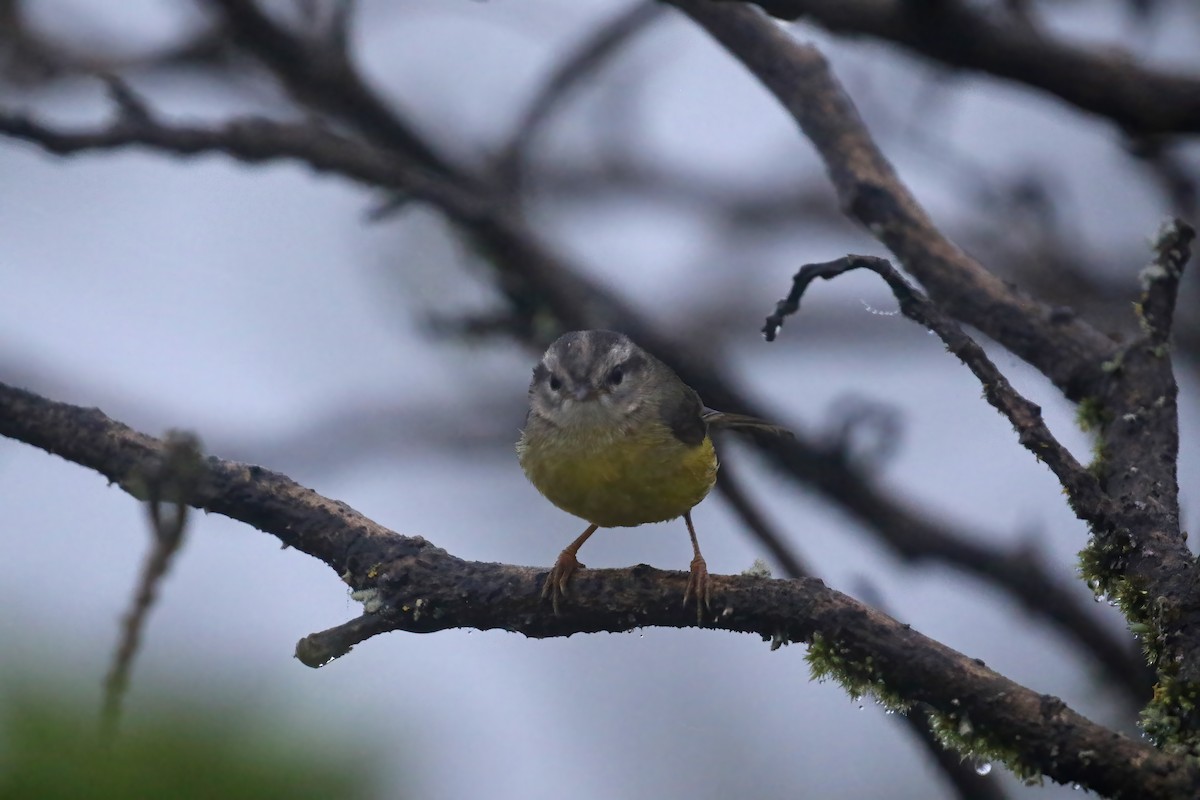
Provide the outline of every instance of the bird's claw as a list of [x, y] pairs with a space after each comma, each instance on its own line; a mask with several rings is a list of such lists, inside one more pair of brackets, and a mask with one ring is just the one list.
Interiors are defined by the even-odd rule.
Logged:
[[705, 560], [697, 555], [691, 562], [688, 581], [683, 598], [683, 605], [686, 607], [690, 599], [695, 598], [697, 607], [697, 622], [702, 624], [705, 610], [711, 610], [711, 586]]
[[569, 579], [577, 569], [583, 566], [572, 552], [564, 550], [559, 556], [544, 582], [541, 595], [543, 601], [549, 598], [552, 604], [553, 611], [556, 616], [560, 615], [560, 601], [566, 597]]

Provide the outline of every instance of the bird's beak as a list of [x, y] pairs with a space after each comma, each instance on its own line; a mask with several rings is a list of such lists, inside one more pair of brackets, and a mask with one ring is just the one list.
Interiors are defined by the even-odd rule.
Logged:
[[572, 392], [572, 396], [576, 401], [581, 402], [591, 399], [596, 396], [596, 392], [591, 386], [583, 386], [577, 388]]

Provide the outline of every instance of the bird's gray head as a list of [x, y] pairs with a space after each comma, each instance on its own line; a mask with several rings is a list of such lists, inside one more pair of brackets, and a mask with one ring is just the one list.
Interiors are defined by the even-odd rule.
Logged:
[[531, 413], [559, 427], [596, 427], [616, 424], [635, 414], [646, 405], [657, 374], [656, 361], [624, 334], [599, 329], [564, 334], [549, 347], [534, 370], [529, 392]]

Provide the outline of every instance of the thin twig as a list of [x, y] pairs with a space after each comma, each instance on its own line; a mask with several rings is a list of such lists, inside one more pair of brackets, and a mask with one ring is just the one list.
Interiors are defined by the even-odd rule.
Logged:
[[147, 617], [156, 602], [159, 587], [182, 543], [189, 510], [204, 484], [204, 469], [198, 440], [191, 434], [172, 430], [164, 441], [161, 457], [142, 465], [141, 474], [130, 477], [129, 490], [144, 495], [151, 524], [152, 546], [143, 567], [130, 609], [122, 619], [121, 632], [110, 669], [104, 683], [104, 698], [101, 715], [101, 734], [106, 741], [111, 741], [116, 734], [134, 660], [139, 649]]
[[556, 108], [569, 98], [631, 40], [663, 16], [666, 7], [655, 0], [637, 0], [631, 6], [621, 11], [599, 26], [555, 67], [514, 128], [506, 144], [500, 148], [496, 163], [496, 171], [503, 183], [512, 185], [520, 179], [528, 153], [540, 130]]
[[773, 557], [788, 578], [796, 578], [815, 575], [785, 535], [773, 525], [762, 510], [752, 499], [738, 476], [738, 470], [731, 467], [728, 459], [723, 459], [718, 474], [717, 489], [738, 515], [757, 543]]
[[866, 269], [876, 273], [886, 282], [898, 301], [903, 314], [937, 334], [949, 350], [961, 360], [982, 383], [987, 401], [1007, 417], [1017, 431], [1020, 443], [1051, 468], [1066, 491], [1072, 507], [1080, 517], [1095, 524], [1103, 524], [1111, 516], [1113, 509], [1098, 482], [1051, 433], [1042, 418], [1040, 407], [1021, 395], [991, 361], [982, 348], [934, 304], [908, 284], [886, 259], [869, 256], [850, 255], [830, 262], [806, 265], [795, 275], [791, 290], [767, 319], [762, 331], [769, 342], [773, 340], [786, 317], [798, 311], [801, 296], [815, 279], [829, 280], [856, 269]]
[[252, 0], [208, 0], [209, 4], [219, 10], [232, 37], [239, 46], [259, 59], [273, 71], [297, 100], [342, 121], [377, 145], [409, 160], [411, 164], [454, 181], [463, 181], [465, 176], [400, 114], [382, 100], [348, 60], [348, 54], [338, 47], [336, 40], [314, 41], [295, 36], [276, 22]]

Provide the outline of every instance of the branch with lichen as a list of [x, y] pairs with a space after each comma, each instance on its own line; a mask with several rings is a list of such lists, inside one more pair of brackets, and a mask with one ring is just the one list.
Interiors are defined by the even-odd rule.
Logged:
[[1080, 555], [1081, 571], [1095, 591], [1116, 601], [1142, 642], [1147, 657], [1159, 676], [1152, 700], [1143, 713], [1142, 729], [1163, 748], [1200, 757], [1200, 574], [1181, 527], [1177, 468], [1179, 442], [1177, 388], [1168, 341], [1179, 285], [1195, 233], [1189, 225], [1174, 219], [1163, 226], [1154, 240], [1155, 259], [1142, 271], [1143, 293], [1136, 305], [1144, 334], [1123, 346], [1106, 366], [1106, 382], [1087, 403], [1097, 439], [1097, 459], [1090, 468], [1111, 501], [1112, 513], [1100, 524], [1092, 526], [1091, 539]]
[[792, 288], [767, 320], [762, 332], [773, 341], [787, 317], [799, 310], [801, 297], [815, 279], [832, 279], [860, 267], [877, 273], [886, 281], [899, 302], [902, 313], [936, 333], [982, 382], [986, 399], [1012, 422], [1022, 444], [1057, 475], [1074, 512], [1091, 527], [1092, 539], [1081, 555], [1081, 572], [1095, 592], [1113, 597], [1140, 638], [1159, 679], [1152, 701], [1143, 713], [1143, 729], [1162, 747], [1200, 757], [1200, 591], [1196, 566], [1180, 526], [1176, 469], [1178, 450], [1177, 388], [1166, 346], [1179, 285], [1195, 234], [1188, 224], [1174, 219], [1163, 226], [1154, 242], [1155, 258], [1142, 274], [1144, 290], [1139, 304], [1145, 335], [1124, 347], [1109, 369], [1103, 397], [1081, 403], [1080, 419], [1097, 430], [1104, 461], [1085, 469], [1053, 436], [1043, 422], [1038, 407], [1019, 394], [974, 341], [928, 299], [913, 289], [885, 259], [852, 255], [826, 263], [806, 265], [795, 275]]
[[[856, 695], [869, 694], [890, 707], [906, 709], [916, 704], [932, 716], [946, 743], [973, 757], [1003, 761], [1020, 775], [1078, 784], [1104, 794], [1183, 800], [1200, 793], [1200, 768], [1187, 759], [1171, 756], [1084, 718], [1056, 697], [1040, 694], [813, 579], [774, 580], [758, 575], [712, 576], [717, 603], [705, 628], [758, 635], [775, 644], [809, 642], [808, 660], [815, 678], [836, 680]], [[691, 627], [696, 617], [677, 602], [688, 576], [641, 565], [625, 569], [581, 571], [572, 583], [573, 602], [557, 616], [539, 598], [544, 569], [461, 560], [420, 537], [398, 535], [341, 503], [324, 497], [264, 468], [211, 458], [203, 459], [203, 480], [194, 484], [189, 504], [245, 522], [326, 563], [369, 609], [363, 616], [332, 631], [306, 637], [297, 648], [307, 664], [318, 665], [370, 637], [391, 631], [427, 633], [454, 628], [503, 629], [539, 638], [600, 631], [620, 632], [645, 627]], [[126, 491], [136, 492], [141, 478], [168, 456], [170, 445], [109, 419], [99, 411], [51, 401], [29, 392], [0, 384], [0, 435], [35, 446], [96, 471]]]

